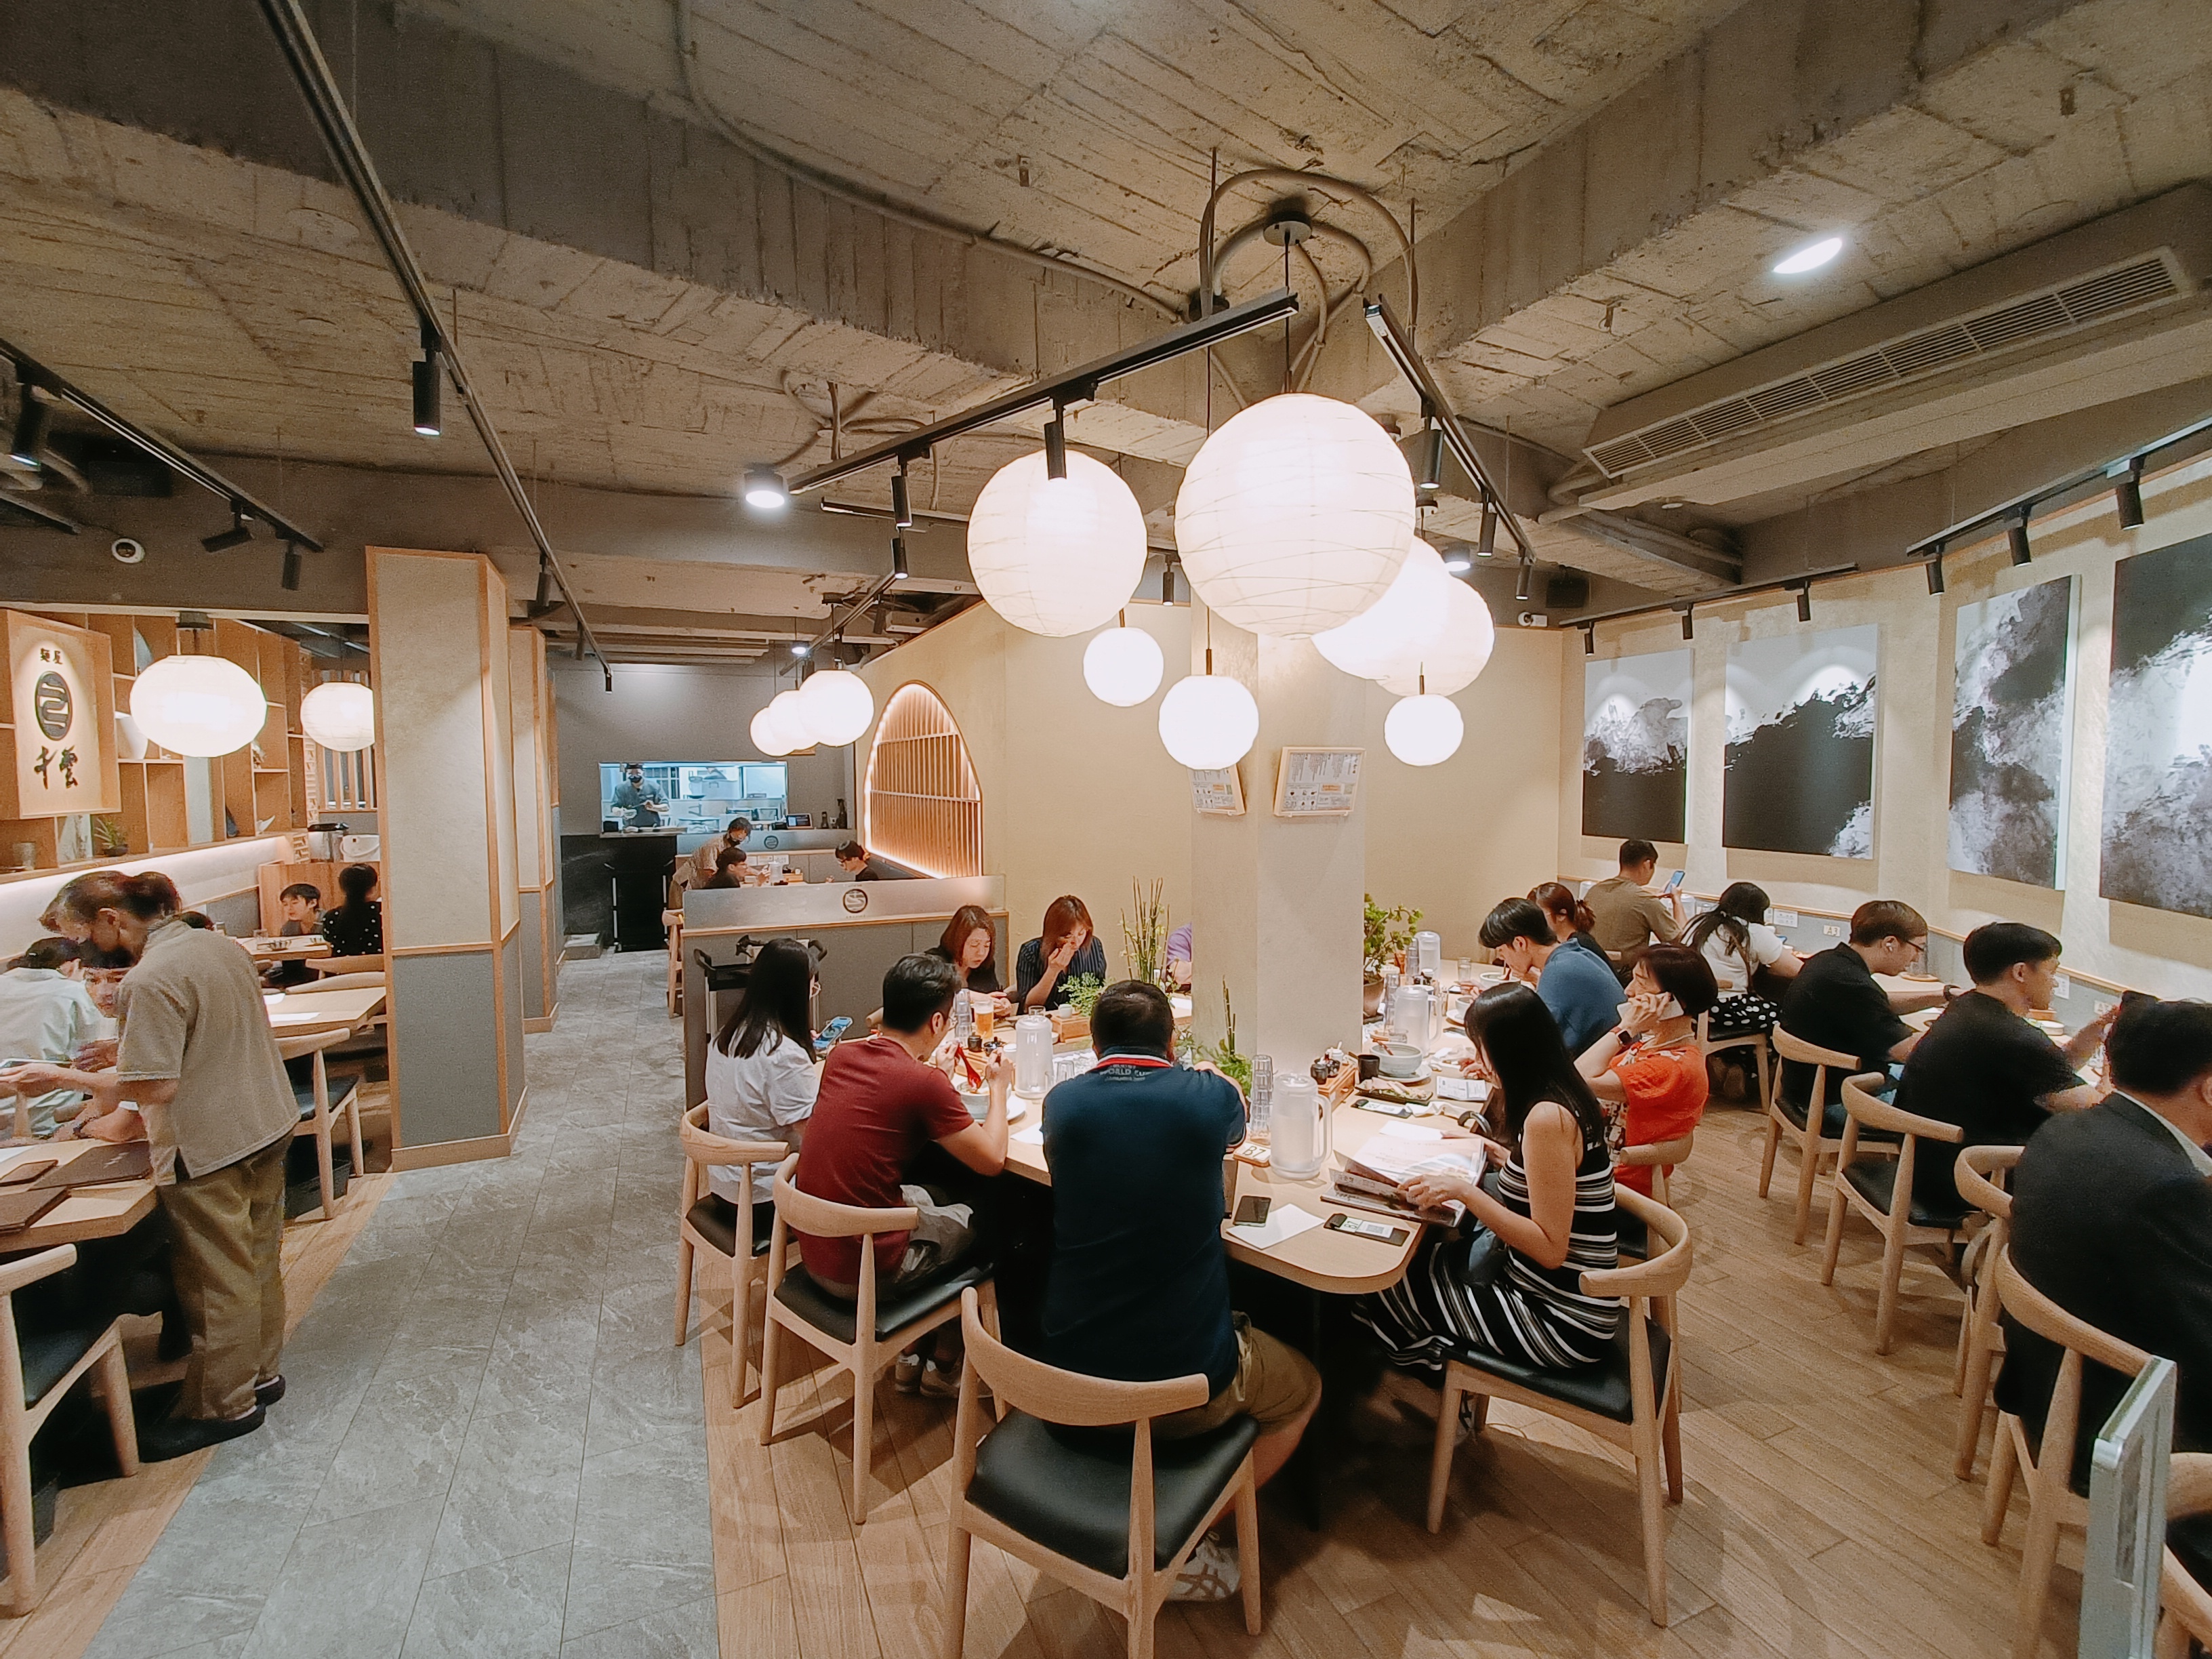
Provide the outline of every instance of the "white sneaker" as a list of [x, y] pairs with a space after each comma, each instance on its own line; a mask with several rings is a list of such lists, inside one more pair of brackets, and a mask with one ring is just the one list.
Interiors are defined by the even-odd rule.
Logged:
[[1178, 1572], [1176, 1580], [1168, 1599], [1172, 1601], [1196, 1602], [1224, 1601], [1238, 1591], [1241, 1577], [1238, 1559], [1233, 1548], [1219, 1543], [1211, 1534], [1202, 1537]]
[[923, 1375], [923, 1360], [919, 1352], [908, 1352], [900, 1355], [895, 1363], [893, 1378], [896, 1391], [904, 1395], [914, 1395], [920, 1389]]

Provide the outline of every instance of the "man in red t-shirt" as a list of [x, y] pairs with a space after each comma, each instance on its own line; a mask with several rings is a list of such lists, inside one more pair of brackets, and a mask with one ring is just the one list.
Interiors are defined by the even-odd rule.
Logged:
[[[925, 953], [902, 957], [884, 976], [881, 1029], [864, 1041], [840, 1044], [828, 1055], [793, 1182], [808, 1194], [857, 1208], [914, 1206], [921, 1215], [914, 1231], [876, 1236], [878, 1293], [933, 1279], [957, 1267], [975, 1248], [973, 1207], [908, 1179], [916, 1162], [933, 1142], [980, 1176], [995, 1176], [1003, 1170], [1008, 1139], [1007, 1108], [1012, 1063], [1003, 1053], [987, 1062], [991, 1101], [984, 1121], [977, 1123], [945, 1073], [927, 1061], [945, 1038], [963, 978], [951, 962]], [[860, 1260], [857, 1238], [823, 1239], [796, 1233], [805, 1267], [825, 1292], [848, 1300], [857, 1296]], [[957, 1326], [939, 1334], [936, 1376], [903, 1361], [896, 1382], [937, 1395], [957, 1389]]]

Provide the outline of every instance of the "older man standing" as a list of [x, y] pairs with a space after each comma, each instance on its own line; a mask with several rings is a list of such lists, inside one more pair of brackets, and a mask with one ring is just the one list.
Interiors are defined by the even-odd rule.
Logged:
[[121, 987], [119, 1055], [116, 1070], [94, 1073], [39, 1066], [36, 1086], [84, 1089], [104, 1114], [133, 1103], [144, 1117], [162, 1204], [172, 1228], [172, 1268], [192, 1341], [183, 1392], [171, 1417], [140, 1433], [141, 1455], [152, 1462], [174, 1458], [258, 1429], [284, 1388], [279, 1370], [286, 1317], [280, 1262], [286, 1153], [299, 1115], [249, 959], [231, 939], [186, 924], [176, 889], [164, 875], [98, 871], [78, 876], [64, 887], [48, 912], [61, 933], [137, 958]]

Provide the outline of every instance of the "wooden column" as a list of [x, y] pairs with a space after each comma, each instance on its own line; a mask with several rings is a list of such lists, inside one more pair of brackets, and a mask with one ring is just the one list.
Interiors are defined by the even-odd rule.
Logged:
[[395, 1167], [406, 1168], [504, 1155], [525, 1107], [523, 958], [518, 880], [511, 650], [505, 586], [489, 560], [477, 555], [368, 548], [367, 551], [372, 654], [383, 791], [380, 805], [390, 1005]]
[[543, 634], [534, 627], [518, 625], [508, 628], [509, 685], [513, 726], [513, 769], [523, 1020], [526, 1032], [551, 1030], [557, 1011], [557, 975], [562, 933], [557, 900], [558, 844], [554, 819], [557, 787], [552, 738], [554, 702]]

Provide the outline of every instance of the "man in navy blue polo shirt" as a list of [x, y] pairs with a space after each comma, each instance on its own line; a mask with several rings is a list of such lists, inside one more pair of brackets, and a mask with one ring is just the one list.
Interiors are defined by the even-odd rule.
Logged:
[[[1151, 1381], [1203, 1373], [1212, 1395], [1206, 1405], [1154, 1421], [1153, 1434], [1168, 1439], [1203, 1434], [1243, 1413], [1261, 1427], [1253, 1452], [1255, 1478], [1264, 1484], [1291, 1456], [1319, 1401], [1320, 1376], [1304, 1356], [1231, 1312], [1222, 1232], [1224, 1156], [1245, 1136], [1245, 1104], [1237, 1086], [1209, 1065], [1182, 1070], [1173, 1064], [1173, 1014], [1167, 997], [1153, 985], [1127, 980], [1104, 990], [1091, 1018], [1097, 1068], [1054, 1086], [1043, 1103], [1043, 1146], [1053, 1180], [1054, 1248], [1042, 1318], [1045, 1360], [1068, 1370], [1119, 1380]], [[1227, 1596], [1238, 1582], [1234, 1552], [1209, 1538], [1194, 1552], [1174, 1594], [1184, 1601]]]

